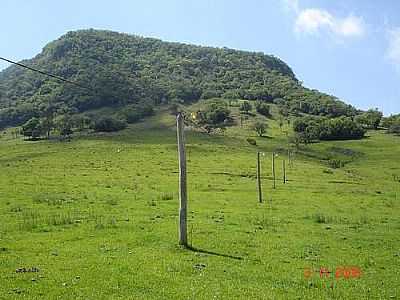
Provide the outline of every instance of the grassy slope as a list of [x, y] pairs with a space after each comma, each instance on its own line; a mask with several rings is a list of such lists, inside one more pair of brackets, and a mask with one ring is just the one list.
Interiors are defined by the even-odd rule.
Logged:
[[[331, 174], [322, 172], [327, 168], [320, 160], [298, 154], [288, 171], [289, 183], [284, 186], [279, 180], [277, 190], [271, 190], [271, 150], [285, 146], [285, 139], [274, 120], [270, 122], [269, 138], [257, 138], [258, 147], [250, 146], [244, 141], [251, 133], [244, 128], [229, 129], [226, 136], [206, 136], [199, 133], [187, 132], [190, 206], [190, 236], [193, 246], [204, 252], [183, 251], [177, 245], [177, 169], [174, 121], [170, 115], [155, 116], [152, 123], [140, 123], [120, 133], [77, 138], [70, 142], [24, 142], [5, 135], [0, 139], [0, 262], [0, 299], [35, 299], [41, 296], [45, 299], [327, 299], [388, 299], [392, 296], [399, 297], [400, 229], [399, 213], [400, 183], [394, 181], [392, 174], [400, 175], [400, 139], [374, 131], [370, 138], [360, 141], [322, 143], [309, 146], [308, 155], [325, 156], [333, 146], [352, 149], [364, 153], [358, 159]], [[360, 279], [320, 279], [318, 273], [308, 280], [303, 275], [304, 267], [326, 267], [334, 272], [337, 266], [358, 266], [364, 271]], [[262, 162], [266, 203], [258, 205], [255, 184], [255, 155], [257, 150], [267, 152]], [[16, 268], [34, 266], [41, 270], [37, 273], [15, 273]], [[276, 163], [281, 164], [281, 154]]]

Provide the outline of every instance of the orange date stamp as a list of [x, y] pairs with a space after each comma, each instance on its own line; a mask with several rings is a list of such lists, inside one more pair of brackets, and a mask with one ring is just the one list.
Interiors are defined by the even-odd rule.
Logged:
[[329, 268], [325, 267], [321, 267], [318, 269], [313, 269], [309, 267], [304, 268], [304, 277], [305, 279], [309, 279], [313, 277], [315, 275], [319, 275], [320, 278], [330, 278], [334, 277], [336, 279], [344, 278], [345, 279], [353, 279], [360, 278], [362, 274], [362, 272], [360, 268], [356, 266], [337, 266], [333, 272]]

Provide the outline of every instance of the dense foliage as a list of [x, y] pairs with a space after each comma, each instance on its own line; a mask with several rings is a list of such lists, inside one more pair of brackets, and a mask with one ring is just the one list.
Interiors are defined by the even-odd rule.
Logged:
[[130, 124], [133, 123], [140, 121], [142, 118], [153, 115], [154, 113], [154, 109], [152, 105], [148, 104], [143, 104], [145, 105], [134, 105], [128, 106], [122, 110], [122, 118], [126, 120], [126, 122]]
[[383, 116], [382, 112], [381, 112], [376, 109], [371, 109], [357, 116], [356, 116], [355, 120], [365, 128], [370, 129], [377, 129], [381, 122], [381, 120]]
[[248, 114], [253, 108], [249, 101], [245, 101], [241, 103], [239, 109], [242, 112]]
[[127, 125], [125, 121], [114, 118], [109, 116], [104, 116], [106, 117], [102, 117], [95, 121], [93, 125], [93, 129], [98, 132], [109, 132], [118, 131], [124, 129]]
[[262, 115], [266, 116], [266, 117], [270, 116], [270, 106], [267, 104], [261, 101], [257, 101], [256, 104], [256, 111]]
[[[56, 114], [73, 114], [102, 107], [122, 107], [144, 103], [154, 105], [165, 103], [188, 103], [199, 99], [220, 98], [257, 100], [279, 103], [283, 111], [295, 113], [303, 112], [313, 114], [330, 116], [353, 115], [356, 110], [331, 96], [303, 87], [289, 67], [278, 58], [260, 53], [254, 53], [223, 48], [213, 48], [166, 42], [154, 39], [106, 31], [90, 30], [83, 30], [69, 33], [46, 46], [41, 53], [34, 58], [22, 63], [79, 83], [91, 89], [84, 89], [64, 83], [16, 66], [12, 66], [0, 73], [0, 127], [22, 124], [33, 117], [42, 118], [48, 110]], [[129, 123], [140, 118], [131, 111], [125, 116]]]
[[298, 115], [301, 113], [315, 115], [331, 117], [350, 116], [354, 116], [359, 113], [355, 108], [350, 105], [348, 105], [334, 97], [320, 92], [316, 90], [311, 90], [303, 88], [297, 88], [293, 90], [288, 89], [288, 93], [281, 98], [277, 98], [272, 101], [280, 106], [280, 110], [283, 115], [293, 114]]
[[220, 130], [224, 131], [227, 125], [231, 125], [233, 121], [231, 117], [231, 112], [226, 102], [220, 101], [210, 101], [205, 105], [204, 109], [192, 112], [190, 117], [186, 119], [188, 124], [196, 128], [199, 128], [203, 130], [208, 133], [211, 133]]
[[336, 140], [359, 139], [364, 137], [365, 131], [360, 124], [348, 117], [342, 117], [330, 119], [326, 118], [303, 117], [295, 120], [293, 126], [294, 130], [303, 143], [307, 143], [318, 140]]
[[400, 134], [400, 114], [396, 115], [393, 115], [382, 119], [381, 124], [384, 128], [387, 128], [389, 133], [391, 133]]

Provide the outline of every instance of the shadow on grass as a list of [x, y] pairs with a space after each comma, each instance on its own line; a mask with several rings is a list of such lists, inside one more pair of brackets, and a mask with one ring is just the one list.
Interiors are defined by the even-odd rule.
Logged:
[[243, 259], [242, 257], [234, 256], [227, 254], [219, 253], [217, 252], [200, 249], [192, 246], [187, 246], [186, 249], [197, 253], [201, 253], [206, 254], [223, 257], [229, 258], [237, 260], [241, 260]]

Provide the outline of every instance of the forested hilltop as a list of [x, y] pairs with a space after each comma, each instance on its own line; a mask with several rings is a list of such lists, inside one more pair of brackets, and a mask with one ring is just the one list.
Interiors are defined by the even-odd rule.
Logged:
[[258, 100], [278, 104], [285, 113], [303, 113], [330, 117], [353, 116], [357, 113], [356, 109], [332, 96], [303, 87], [289, 66], [276, 57], [263, 54], [220, 48], [203, 47], [164, 41], [108, 31], [90, 30], [82, 30], [68, 33], [59, 39], [48, 44], [39, 55], [32, 59], [21, 62], [27, 65], [68, 79], [90, 88], [85, 89], [70, 85], [13, 65], [0, 73], [0, 127], [21, 125], [32, 118], [45, 118], [51, 115], [70, 115], [103, 107], [126, 107], [131, 110], [138, 105], [146, 105], [145, 113], [152, 109], [148, 107], [169, 103], [192, 103], [200, 99], [216, 98]]

